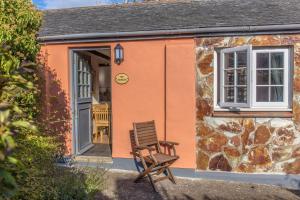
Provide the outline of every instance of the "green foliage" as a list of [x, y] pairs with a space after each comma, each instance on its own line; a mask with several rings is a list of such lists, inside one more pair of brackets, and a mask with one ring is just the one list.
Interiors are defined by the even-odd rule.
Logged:
[[8, 105], [2, 104], [2, 107], [0, 104], [0, 162], [0, 189], [1, 193], [0, 194], [0, 198], [13, 196], [16, 191], [17, 187], [16, 181], [14, 176], [10, 173], [13, 166], [22, 167], [21, 163], [14, 157], [9, 153], [14, 149], [16, 145], [13, 138], [13, 134], [20, 130], [20, 129], [35, 130], [33, 126], [29, 123], [25, 121], [19, 120], [9, 120], [12, 110], [16, 113], [22, 112], [16, 107], [12, 107]]
[[100, 169], [74, 168], [69, 168], [59, 167], [54, 164], [55, 157], [54, 156], [57, 151], [57, 145], [54, 138], [45, 136], [38, 134], [19, 134], [15, 141], [19, 146], [15, 149], [14, 156], [23, 163], [24, 166], [14, 167], [13, 172], [16, 176], [17, 184], [21, 186], [14, 199], [24, 199], [28, 200], [43, 199], [60, 199], [64, 200], [73, 199], [93, 199], [95, 193], [102, 189], [104, 181], [103, 178], [105, 171]]
[[[102, 189], [103, 185], [103, 171], [72, 168], [61, 168], [54, 165], [55, 156], [59, 150], [58, 144], [56, 138], [50, 137], [45, 134], [44, 125], [39, 123], [37, 118], [40, 113], [40, 98], [41, 94], [37, 87], [40, 82], [39, 76], [40, 66], [35, 64], [39, 50], [39, 46], [36, 38], [41, 22], [41, 15], [32, 4], [31, 0], [0, 0], [0, 199], [28, 199], [32, 200], [39, 199], [92, 199], [95, 193]], [[52, 133], [53, 136], [58, 133]]]
[[[11, 53], [15, 58], [18, 61], [26, 60], [35, 61], [36, 56], [39, 51], [38, 44], [36, 40], [36, 36], [38, 31], [41, 24], [41, 15], [35, 8], [30, 0], [0, 0], [0, 43], [4, 43], [11, 47]], [[14, 65], [4, 70], [8, 71], [13, 72], [17, 69], [19, 65]]]
[[[36, 72], [36, 65], [32, 64], [35, 60], [36, 56], [39, 51], [39, 47], [36, 39], [36, 35], [39, 29], [41, 22], [41, 18], [40, 14], [33, 6], [30, 0], [0, 0], [0, 198], [8, 198], [14, 195], [17, 191], [16, 174], [12, 173], [12, 169], [23, 166], [12, 154], [15, 147], [14, 136], [22, 132], [29, 131], [33, 132], [37, 129], [33, 126], [32, 119], [34, 118], [36, 110], [30, 108], [30, 105], [35, 102], [37, 91], [34, 86], [37, 79]], [[30, 99], [34, 101], [29, 103]]]

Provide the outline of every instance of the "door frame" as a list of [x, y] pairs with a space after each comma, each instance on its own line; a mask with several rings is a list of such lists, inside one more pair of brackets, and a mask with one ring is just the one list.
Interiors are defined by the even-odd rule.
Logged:
[[[78, 129], [76, 121], [77, 117], [76, 116], [76, 108], [77, 110], [75, 99], [76, 99], [75, 94], [75, 88], [77, 85], [75, 78], [76, 77], [75, 73], [77, 73], [75, 69], [73, 67], [73, 55], [75, 51], [86, 51], [98, 49], [103, 49], [107, 48], [111, 50], [111, 46], [105, 45], [105, 46], [85, 47], [69, 47], [68, 51], [69, 59], [68, 58], [69, 64], [69, 80], [70, 88], [69, 86], [70, 94], [70, 98], [71, 118], [71, 123], [72, 129], [71, 127], [72, 135], [71, 139], [72, 141], [72, 145], [71, 154], [74, 155], [80, 155], [80, 152], [78, 152], [77, 137], [78, 139]], [[112, 99], [111, 102], [111, 116], [110, 123], [111, 129], [110, 127], [111, 134], [111, 138], [112, 136]], [[112, 70], [110, 74], [111, 78], [111, 97], [112, 95]], [[111, 57], [110, 62], [111, 68], [112, 66], [112, 59]], [[89, 146], [85, 148], [90, 148], [90, 146]]]

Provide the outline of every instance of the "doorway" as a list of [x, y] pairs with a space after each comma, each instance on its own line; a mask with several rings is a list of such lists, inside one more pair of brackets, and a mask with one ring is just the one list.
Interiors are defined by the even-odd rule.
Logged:
[[98, 47], [100, 48], [78, 49], [72, 49], [72, 63], [73, 107], [73, 122], [74, 126], [73, 131], [73, 142], [74, 152], [76, 155], [87, 156], [111, 157], [112, 138], [111, 121], [111, 54], [110, 47]]

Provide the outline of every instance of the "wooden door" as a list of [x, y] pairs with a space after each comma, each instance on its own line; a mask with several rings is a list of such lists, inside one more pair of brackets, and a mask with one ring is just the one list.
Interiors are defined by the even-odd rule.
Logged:
[[93, 146], [92, 141], [92, 106], [91, 83], [91, 72], [90, 57], [83, 55], [78, 52], [73, 52], [73, 65], [74, 63], [73, 69], [76, 69], [75, 76], [75, 91], [76, 121], [75, 119], [76, 127], [76, 133], [77, 131], [76, 138], [76, 153], [81, 154], [88, 150]]

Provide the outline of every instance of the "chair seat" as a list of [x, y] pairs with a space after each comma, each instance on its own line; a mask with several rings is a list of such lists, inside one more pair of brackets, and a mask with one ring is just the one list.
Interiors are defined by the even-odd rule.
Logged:
[[[153, 156], [157, 161], [159, 163], [165, 163], [171, 161], [177, 160], [179, 157], [180, 156], [171, 156], [167, 154], [157, 153], [155, 154], [153, 154]], [[151, 160], [151, 157], [149, 156], [146, 157], [149, 158], [145, 160], [147, 161], [148, 159]]]

